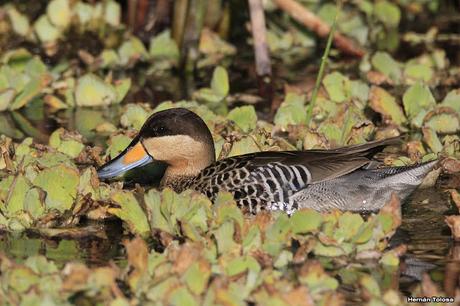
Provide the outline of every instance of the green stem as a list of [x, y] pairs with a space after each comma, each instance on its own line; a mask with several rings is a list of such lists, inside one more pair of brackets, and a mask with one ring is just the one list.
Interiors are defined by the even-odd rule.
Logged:
[[341, 7], [341, 1], [339, 0], [337, 3], [337, 12], [332, 25], [328, 38], [325, 50], [322, 57], [319, 71], [317, 77], [314, 89], [313, 90], [311, 99], [306, 111], [306, 120], [307, 124], [310, 124], [312, 117], [312, 112], [316, 102], [317, 97], [321, 84], [324, 72], [325, 67], [327, 62], [334, 35], [335, 30], [338, 17]]

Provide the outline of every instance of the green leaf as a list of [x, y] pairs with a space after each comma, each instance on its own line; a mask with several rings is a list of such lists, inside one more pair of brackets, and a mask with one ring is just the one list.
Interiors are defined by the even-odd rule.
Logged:
[[37, 56], [33, 56], [27, 49], [23, 48], [19, 48], [15, 49], [13, 49], [5, 51], [3, 54], [0, 61], [8, 65], [3, 67], [8, 67], [13, 69], [17, 72], [23, 72], [26, 65], [32, 58], [39, 59], [39, 57]]
[[109, 105], [115, 103], [117, 100], [117, 93], [113, 86], [105, 82], [94, 74], [89, 73], [79, 78], [77, 84], [75, 91], [75, 97], [77, 106], [96, 106]]
[[35, 33], [36, 33], [40, 41], [44, 43], [53, 42], [57, 41], [59, 38], [61, 34], [60, 30], [51, 24], [51, 23], [46, 15], [43, 15], [35, 22], [34, 27]]
[[35, 219], [37, 219], [43, 215], [45, 211], [45, 204], [42, 199], [45, 199], [45, 195], [41, 189], [34, 187], [36, 188], [29, 189], [26, 194], [24, 200], [24, 210], [28, 212]]
[[253, 138], [249, 136], [245, 136], [247, 137], [244, 137], [240, 140], [234, 143], [233, 142], [232, 148], [229, 153], [228, 157], [241, 155], [260, 151], [260, 147], [258, 146]]
[[14, 99], [16, 95], [16, 91], [12, 88], [8, 88], [0, 92], [0, 112], [4, 111], [8, 108], [10, 104]]
[[24, 203], [26, 194], [30, 187], [30, 183], [27, 180], [23, 175], [19, 175], [14, 178], [10, 187], [9, 196], [6, 202], [6, 206], [8, 215], [12, 215], [18, 211], [23, 210], [25, 202]]
[[60, 152], [70, 156], [72, 158], [77, 158], [84, 148], [84, 144], [66, 135], [65, 129], [61, 128], [52, 133], [49, 140], [50, 146], [56, 149]]
[[126, 104], [126, 109], [120, 119], [120, 122], [122, 126], [127, 127], [131, 127], [137, 130], [141, 130], [140, 129], [147, 119], [149, 117], [150, 113], [145, 110], [145, 108], [138, 104], [128, 104], [127, 106]]
[[211, 88], [213, 92], [222, 97], [226, 97], [229, 93], [229, 80], [227, 71], [224, 67], [220, 66], [217, 66], [214, 70], [211, 82]]
[[198, 261], [193, 263], [187, 270], [183, 276], [183, 278], [189, 289], [195, 294], [199, 295], [203, 293], [207, 287], [208, 282], [211, 275], [211, 271], [210, 267], [207, 263], [202, 261]]
[[430, 90], [427, 86], [422, 84], [419, 82], [413, 85], [407, 90], [403, 96], [403, 103], [406, 114], [411, 119], [415, 118], [418, 113], [423, 110], [431, 110], [436, 104], [436, 103], [432, 95]]
[[109, 123], [103, 112], [99, 109], [95, 109], [83, 108], [79, 107], [74, 110], [75, 125], [75, 129], [83, 136], [90, 141], [94, 139], [95, 137], [99, 136], [98, 129], [99, 126]]
[[[176, 235], [182, 230], [186, 236], [190, 234], [189, 238], [200, 238], [195, 236], [200, 232], [208, 229], [207, 218], [209, 218], [211, 202], [206, 196], [190, 190], [184, 192], [180, 194], [175, 193], [171, 188], [165, 188], [161, 193], [153, 190], [149, 191], [144, 197], [149, 221], [152, 228], [160, 229], [166, 232]], [[182, 228], [179, 227], [179, 222], [182, 226]]]
[[18, 92], [22, 92], [27, 83], [30, 81], [30, 77], [27, 75], [9, 66], [5, 65], [1, 66], [0, 67], [0, 84], [2, 87], [2, 89], [11, 88], [15, 89], [17, 93]]
[[176, 42], [171, 36], [170, 30], [165, 30], [156, 36], [152, 38], [150, 42], [149, 53], [153, 59], [166, 59], [171, 61], [176, 64], [179, 62], [180, 52]]
[[247, 133], [248, 132], [255, 129], [257, 122], [257, 116], [254, 108], [252, 105], [248, 106], [237, 107], [233, 109], [228, 113], [227, 118], [235, 122], [237, 126]]
[[213, 32], [207, 28], [203, 28], [200, 39], [199, 46], [199, 51], [204, 54], [208, 56], [213, 55], [232, 55], [236, 53], [236, 48], [221, 38], [217, 33]]
[[416, 80], [419, 80], [426, 83], [430, 81], [433, 77], [434, 72], [432, 68], [425, 64], [422, 64], [415, 63], [411, 64], [407, 64], [404, 71], [404, 75], [409, 78]]
[[370, 275], [364, 275], [360, 278], [359, 282], [361, 285], [368, 293], [369, 294], [376, 297], [380, 297], [381, 295], [380, 287], [379, 286], [376, 280]]
[[118, 54], [115, 50], [111, 49], [107, 50], [103, 50], [101, 54], [100, 53], [99, 58], [101, 61], [101, 68], [106, 68], [113, 67], [119, 64], [120, 62], [120, 60]]
[[358, 244], [362, 244], [368, 242], [372, 237], [375, 225], [375, 222], [369, 221], [367, 221], [361, 225], [356, 234], [353, 238], [353, 242]]
[[449, 110], [451, 109], [445, 110], [441, 109], [437, 110], [431, 112], [427, 114], [425, 118], [424, 126], [428, 127], [432, 129], [438, 133], [444, 133], [442, 134], [451, 133], [455, 133], [460, 131], [460, 123], [459, 114]]
[[148, 53], [144, 45], [141, 40], [136, 37], [132, 37], [123, 43], [118, 50], [118, 53], [121, 65], [126, 65], [130, 63], [141, 59], [145, 59], [148, 57]]
[[232, 221], [227, 221], [221, 225], [218, 229], [213, 231], [213, 233], [216, 239], [217, 243], [218, 252], [221, 254], [229, 252], [237, 247], [237, 245], [234, 241], [233, 239], [234, 231], [234, 222]]
[[97, 182], [97, 175], [96, 170], [95, 172], [93, 168], [86, 168], [83, 172], [80, 177], [78, 189], [78, 193], [83, 196], [86, 195], [91, 194], [91, 198], [94, 200], [99, 200], [100, 196], [100, 190], [99, 190], [94, 182]]
[[336, 16], [337, 12], [337, 6], [334, 4], [330, 3], [326, 3], [321, 6], [317, 13], [318, 17], [319, 17], [325, 22], [330, 25], [332, 25]]
[[289, 251], [283, 250], [276, 259], [276, 260], [273, 265], [275, 268], [279, 269], [283, 267], [285, 267], [290, 263], [292, 262], [293, 257], [293, 253], [292, 253]]
[[387, 266], [391, 266], [395, 267], [399, 266], [400, 262], [399, 258], [396, 254], [395, 252], [390, 250], [390, 251], [384, 253], [383, 255], [379, 261], [380, 264]]
[[150, 228], [146, 216], [135, 197], [131, 192], [122, 190], [118, 190], [111, 194], [111, 199], [121, 207], [117, 208], [109, 208], [108, 212], [118, 217], [129, 225], [130, 232], [144, 236], [148, 236], [150, 233]]
[[321, 225], [323, 220], [322, 215], [314, 210], [310, 209], [302, 209], [304, 210], [299, 210], [294, 213], [290, 220], [293, 234], [303, 234], [313, 232], [319, 229], [320, 225]]
[[376, 86], [371, 88], [370, 97], [370, 107], [375, 111], [382, 114], [382, 115], [398, 125], [403, 125], [406, 121], [406, 119], [400, 105], [396, 103], [396, 99], [392, 95], [382, 88]]
[[329, 275], [325, 272], [323, 267], [321, 266], [319, 262], [315, 262], [313, 261], [308, 268], [308, 270], [302, 273], [307, 275], [300, 275], [299, 278], [300, 282], [307, 285], [311, 294], [314, 295], [319, 294], [324, 291], [329, 290], [335, 290], [339, 284], [337, 280], [333, 277]]
[[218, 194], [214, 202], [213, 208], [215, 215], [214, 222], [216, 225], [220, 225], [227, 221], [231, 220], [235, 221], [241, 228], [243, 226], [244, 220], [243, 214], [240, 208], [237, 206], [232, 194], [230, 192], [222, 191], [218, 193]]
[[47, 15], [52, 24], [59, 28], [66, 28], [70, 24], [72, 12], [70, 8], [69, 0], [53, 0], [48, 3], [47, 9]]
[[24, 15], [17, 11], [15, 7], [11, 6], [7, 8], [7, 10], [8, 16], [10, 20], [14, 32], [18, 34], [18, 35], [25, 36], [29, 33], [30, 29], [30, 24], [28, 18]]
[[443, 148], [443, 146], [436, 133], [432, 128], [427, 127], [422, 129], [425, 142], [426, 142], [432, 151], [432, 152], [437, 153], [441, 152]]
[[362, 102], [366, 102], [368, 101], [370, 88], [367, 84], [361, 81], [357, 80], [358, 81], [352, 81], [350, 82], [350, 86], [351, 96], [355, 98], [356, 98]]
[[275, 125], [285, 128], [289, 125], [306, 124], [306, 108], [304, 104], [305, 102], [305, 96], [298, 95], [293, 93], [288, 93], [285, 98], [285, 99], [277, 111], [274, 120]]
[[285, 242], [289, 238], [291, 231], [291, 225], [290, 220], [286, 214], [282, 212], [279, 212], [276, 219], [274, 223], [269, 226], [265, 233], [265, 240], [263, 246], [263, 250], [269, 254], [273, 256], [278, 256], [280, 252], [281, 252]]
[[76, 15], [78, 18], [79, 23], [83, 25], [87, 23], [91, 20], [92, 16], [93, 8], [90, 4], [82, 2], [80, 2], [80, 1], [76, 3], [74, 7], [74, 11]]
[[24, 263], [27, 267], [31, 268], [35, 273], [39, 274], [50, 273], [54, 273], [58, 272], [58, 268], [56, 266], [54, 262], [50, 261], [47, 260], [45, 256], [39, 255], [33, 255], [35, 256], [28, 257]]
[[123, 78], [125, 79], [121, 79], [114, 82], [114, 86], [116, 93], [116, 98], [117, 96], [115, 103], [121, 103], [129, 91], [130, 88], [132, 83], [130, 78]]
[[202, 88], [193, 93], [193, 98], [196, 100], [210, 104], [211, 107], [214, 108], [221, 105], [225, 97], [224, 97], [219, 94], [218, 94], [213, 90], [209, 88]]
[[396, 83], [400, 82], [402, 75], [400, 64], [393, 59], [388, 53], [384, 52], [376, 52], [371, 60], [372, 65], [379, 71], [385, 75], [390, 79], [395, 81]]
[[262, 239], [260, 229], [255, 225], [253, 225], [248, 231], [243, 240], [242, 244], [244, 253], [250, 252], [251, 250], [260, 248], [262, 244]]
[[384, 0], [382, 1], [377, 1], [374, 8], [374, 13], [379, 20], [387, 26], [390, 27], [397, 27], [399, 24], [401, 18], [401, 14], [400, 10], [398, 6], [388, 1]]
[[104, 15], [104, 20], [110, 25], [116, 27], [120, 25], [121, 15], [121, 8], [120, 4], [112, 0], [105, 2]]
[[16, 267], [11, 270], [6, 276], [6, 284], [15, 291], [19, 293], [23, 293], [27, 291], [34, 285], [40, 283], [40, 277], [36, 274], [30, 269], [26, 267]]
[[45, 167], [49, 168], [57, 166], [61, 164], [65, 164], [71, 167], [75, 167], [75, 164], [70, 160], [70, 156], [66, 154], [58, 152], [47, 152], [37, 159], [33, 161], [35, 161], [39, 163], [41, 167]]
[[119, 154], [129, 145], [132, 140], [133, 139], [123, 134], [119, 134], [119, 135], [112, 136], [109, 140], [109, 146], [106, 152], [112, 159], [116, 157]]
[[320, 242], [317, 242], [313, 250], [314, 254], [318, 256], [336, 257], [348, 254], [344, 250], [342, 246], [346, 245], [343, 242], [341, 246], [333, 246], [335, 245], [327, 246]]
[[364, 222], [362, 218], [359, 214], [349, 213], [351, 212], [346, 212], [340, 216], [338, 222], [338, 227], [334, 233], [333, 238], [339, 242], [344, 241], [348, 241], [357, 234]]
[[30, 102], [42, 92], [48, 84], [50, 80], [48, 75], [44, 75], [40, 78], [35, 78], [29, 81], [26, 85], [21, 93], [15, 97], [14, 101], [10, 104], [10, 110], [15, 110], [23, 107]]
[[337, 145], [341, 144], [342, 137], [343, 133], [343, 127], [337, 125], [337, 124], [324, 121], [318, 128], [318, 132], [324, 135], [324, 136], [328, 141]]
[[164, 205], [162, 200], [161, 193], [153, 189], [144, 195], [144, 200], [148, 212], [148, 216], [150, 224], [152, 229], [159, 229], [168, 233], [175, 234], [174, 230], [174, 226], [169, 223], [169, 217], [161, 212], [161, 207], [159, 207]]
[[252, 257], [251, 256], [248, 256], [244, 257], [239, 257], [234, 259], [227, 264], [225, 271], [226, 269], [226, 274], [231, 277], [232, 276], [240, 274], [246, 271], [251, 270], [257, 272], [259, 272], [261, 268], [257, 261]]
[[440, 105], [443, 106], [451, 107], [453, 109], [457, 112], [460, 113], [460, 89], [454, 89], [448, 93]]
[[323, 82], [330, 99], [335, 102], [343, 102], [350, 98], [350, 80], [339, 72], [334, 72], [329, 74], [324, 77]]
[[163, 280], [160, 280], [154, 287], [150, 288], [146, 294], [147, 298], [153, 301], [159, 300], [160, 301], [167, 296], [167, 294], [171, 293], [174, 288], [180, 288], [181, 283], [180, 282], [178, 278], [174, 276], [171, 276]]
[[77, 170], [61, 163], [60, 165], [40, 171], [34, 180], [33, 184], [43, 189], [46, 193], [46, 197], [45, 201], [47, 209], [53, 208], [63, 212], [71, 208], [76, 198], [79, 181], [79, 174]]
[[178, 306], [199, 306], [200, 304], [190, 292], [184, 287], [179, 287], [179, 288], [175, 290], [170, 294], [169, 299], [169, 305]]

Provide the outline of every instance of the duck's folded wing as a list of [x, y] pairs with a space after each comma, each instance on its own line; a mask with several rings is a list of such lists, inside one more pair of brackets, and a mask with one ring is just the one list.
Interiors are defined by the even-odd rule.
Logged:
[[381, 151], [385, 147], [391, 144], [395, 144], [399, 141], [399, 137], [386, 139], [381, 141], [375, 141], [360, 145], [339, 148], [331, 150], [286, 151], [282, 152], [259, 152], [246, 155], [249, 161], [249, 167], [253, 169], [263, 167], [265, 165], [276, 164], [285, 167], [300, 165], [307, 169], [309, 173], [309, 180], [308, 184], [312, 184], [340, 177], [369, 164], [372, 156]]

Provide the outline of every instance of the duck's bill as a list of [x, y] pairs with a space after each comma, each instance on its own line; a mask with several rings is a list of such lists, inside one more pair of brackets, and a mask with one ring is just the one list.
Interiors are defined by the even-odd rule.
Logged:
[[154, 160], [145, 150], [141, 143], [137, 141], [137, 143], [129, 147], [119, 155], [115, 158], [101, 167], [97, 172], [100, 179], [108, 179], [116, 177], [121, 175], [130, 170], [134, 168], [140, 167], [150, 163], [154, 161]]

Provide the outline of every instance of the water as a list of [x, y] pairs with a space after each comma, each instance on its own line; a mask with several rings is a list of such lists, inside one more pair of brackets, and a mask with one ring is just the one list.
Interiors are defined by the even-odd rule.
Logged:
[[122, 241], [130, 237], [123, 234], [123, 228], [121, 222], [117, 221], [99, 222], [90, 222], [76, 228], [67, 229], [67, 233], [63, 233], [59, 236], [51, 237], [37, 231], [31, 230], [19, 234], [7, 233], [6, 232], [0, 233], [0, 250], [9, 257], [14, 259], [18, 262], [22, 262], [30, 256], [37, 255], [43, 255], [48, 259], [54, 261], [58, 267], [63, 267], [67, 262], [76, 261], [83, 262], [90, 266], [102, 266], [107, 265], [111, 260], [119, 264], [123, 264], [126, 257]]
[[454, 242], [451, 237], [450, 230], [444, 220], [446, 215], [457, 214], [450, 202], [450, 195], [441, 185], [436, 188], [420, 189], [416, 191], [409, 202], [403, 208], [403, 220], [398, 237], [393, 238], [400, 239], [407, 245], [408, 249], [405, 258], [400, 267], [401, 272], [400, 289], [403, 292], [409, 292], [412, 287], [420, 281], [423, 273], [428, 273], [431, 277], [448, 296], [454, 296], [454, 290], [457, 285], [460, 268], [460, 244]]

